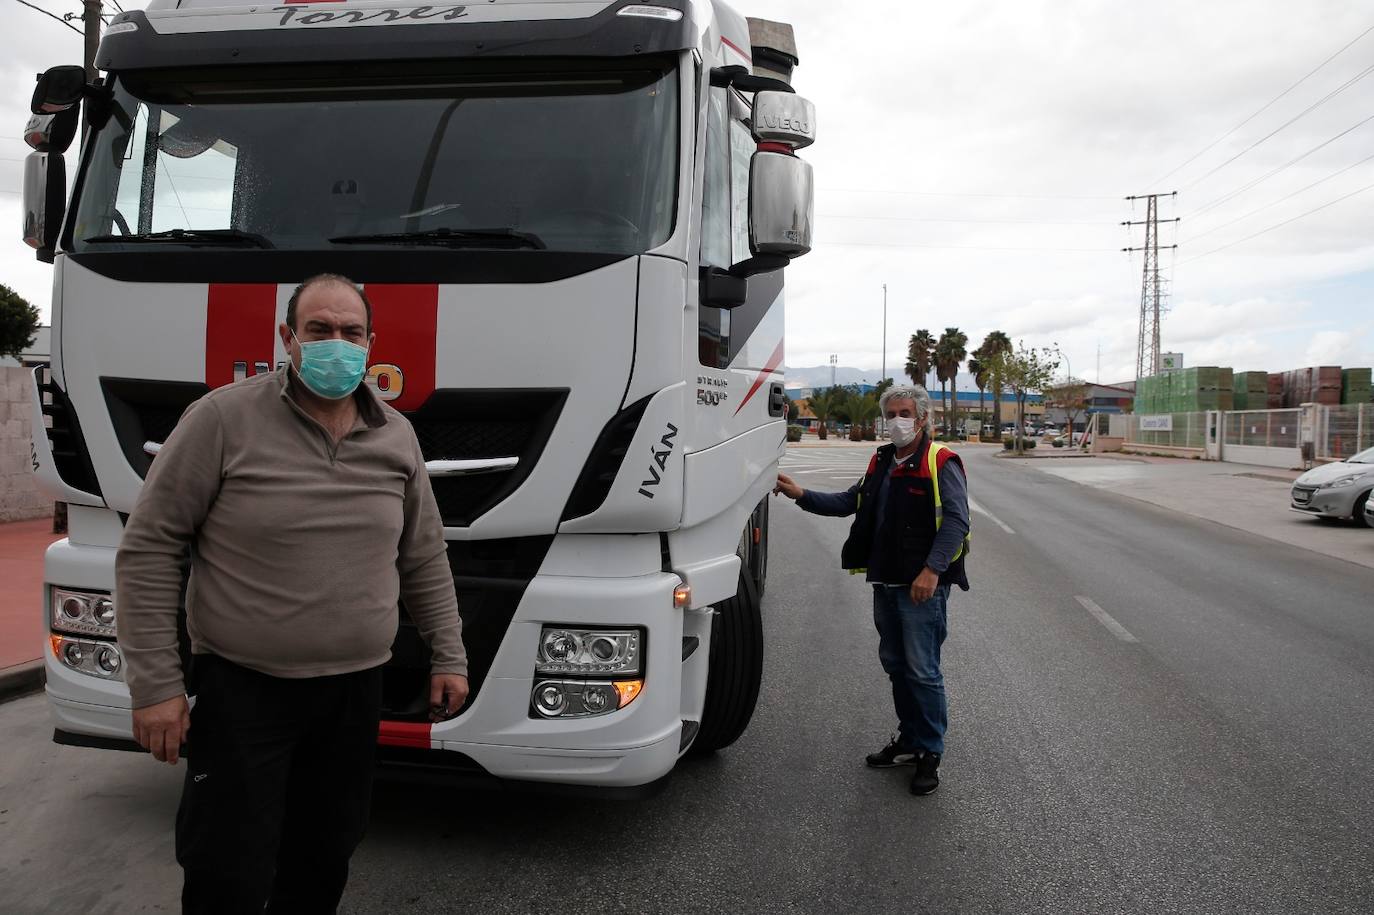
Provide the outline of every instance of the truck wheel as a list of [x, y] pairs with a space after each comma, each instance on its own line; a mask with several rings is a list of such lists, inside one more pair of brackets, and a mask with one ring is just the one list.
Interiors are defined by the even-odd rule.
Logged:
[[750, 721], [757, 701], [762, 674], [763, 638], [759, 601], [752, 573], [742, 564], [735, 596], [717, 605], [711, 635], [706, 691], [701, 725], [689, 752], [697, 755], [708, 754], [730, 745], [741, 736]]

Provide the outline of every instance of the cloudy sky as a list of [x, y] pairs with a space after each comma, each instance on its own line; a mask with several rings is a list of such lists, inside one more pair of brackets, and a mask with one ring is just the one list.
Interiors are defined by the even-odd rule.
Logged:
[[[818, 106], [819, 142], [804, 154], [817, 169], [816, 249], [789, 269], [786, 361], [793, 367], [838, 362], [876, 370], [882, 359], [882, 285], [887, 284], [887, 365], [899, 369], [910, 333], [958, 326], [975, 345], [994, 328], [1034, 346], [1059, 345], [1075, 375], [1111, 382], [1133, 376], [1142, 263], [1121, 248], [1140, 244], [1143, 230], [1119, 225], [1145, 215], [1126, 195], [1179, 191], [1161, 204], [1161, 216], [1183, 220], [1161, 230], [1161, 242], [1180, 246], [1160, 256], [1171, 289], [1163, 349], [1184, 353], [1187, 363], [1274, 370], [1312, 364], [1371, 365], [1374, 353], [1374, 5], [1326, 0], [1168, 0], [1147, 4], [1095, 2], [820, 2], [816, 0], [754, 0], [736, 5], [743, 13], [793, 22], [802, 60], [794, 84]], [[51, 64], [80, 62], [80, 35], [12, 0], [0, 0], [0, 124], [0, 227], [0, 278], [46, 310], [51, 276], [18, 239], [23, 126], [34, 73]], [[30, 0], [54, 13], [79, 12], [78, 0]]]

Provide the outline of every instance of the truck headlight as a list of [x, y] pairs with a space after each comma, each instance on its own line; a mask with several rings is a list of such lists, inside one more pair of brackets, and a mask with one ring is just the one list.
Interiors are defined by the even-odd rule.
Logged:
[[642, 691], [642, 679], [619, 681], [583, 680], [543, 680], [536, 683], [532, 692], [531, 703], [533, 711], [543, 718], [580, 718], [612, 712], [628, 705]]
[[116, 643], [73, 638], [52, 633], [49, 637], [52, 652], [62, 666], [74, 671], [103, 679], [124, 681], [122, 655]]
[[53, 587], [51, 591], [51, 629], [55, 631], [109, 637], [114, 637], [117, 633], [115, 605], [110, 594], [105, 592], [81, 591]]
[[641, 635], [639, 629], [576, 629], [558, 626], [544, 626], [541, 632], [536, 668], [538, 674], [591, 675], [632, 675], [641, 673]]

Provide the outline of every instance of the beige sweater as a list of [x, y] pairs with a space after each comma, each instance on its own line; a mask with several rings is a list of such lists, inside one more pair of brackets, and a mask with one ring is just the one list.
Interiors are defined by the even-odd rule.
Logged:
[[299, 678], [349, 673], [385, 663], [397, 628], [399, 597], [431, 647], [433, 672], [466, 674], [466, 656], [440, 517], [414, 431], [402, 415], [380, 403], [365, 385], [356, 394], [360, 418], [339, 444], [290, 397], [284, 368], [214, 390], [188, 409], [154, 461], [125, 530], [116, 561], [117, 626], [135, 709], [181, 695], [185, 689], [178, 655], [176, 622], [183, 550], [190, 543], [193, 557], [186, 606], [192, 652], [213, 654], [274, 677]]

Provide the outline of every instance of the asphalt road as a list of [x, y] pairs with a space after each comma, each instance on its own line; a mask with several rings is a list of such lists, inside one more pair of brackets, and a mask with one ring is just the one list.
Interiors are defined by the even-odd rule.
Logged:
[[[1253, 913], [1369, 912], [1374, 898], [1374, 794], [1369, 787], [1374, 738], [1374, 571], [1099, 491], [978, 451], [968, 453], [974, 509], [973, 591], [953, 596], [945, 661], [952, 720], [940, 790], [926, 799], [908, 795], [905, 770], [867, 771], [861, 757], [884, 743], [894, 725], [886, 679], [878, 668], [868, 586], [835, 567], [847, 522], [808, 516], [780, 498], [774, 502], [764, 685], [754, 723], [738, 744], [710, 759], [685, 762], [660, 796], [639, 803], [602, 802], [380, 785], [370, 834], [356, 856], [344, 912], [902, 912], [1154, 912]], [[41, 696], [0, 705], [0, 913], [174, 911], [178, 880], [169, 838], [181, 774], [132, 755], [53, 747]], [[785, 460], [807, 487], [840, 488], [855, 478], [866, 451], [799, 448]]]

